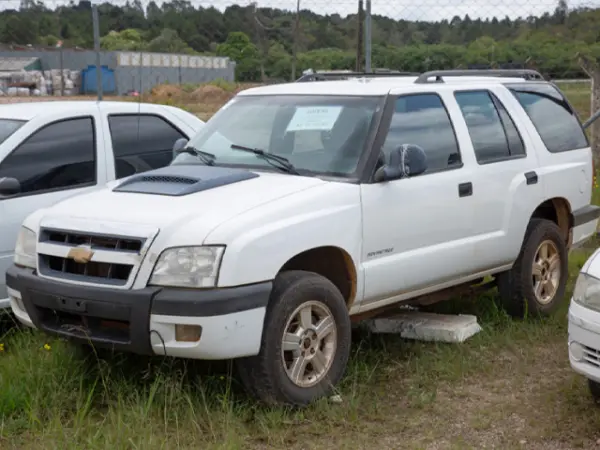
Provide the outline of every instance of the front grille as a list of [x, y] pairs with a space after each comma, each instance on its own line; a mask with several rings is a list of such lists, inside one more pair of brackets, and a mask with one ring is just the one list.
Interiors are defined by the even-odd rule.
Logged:
[[115, 250], [125, 250], [139, 252], [143, 246], [143, 241], [138, 239], [124, 238], [112, 236], [103, 236], [72, 232], [53, 230], [44, 230], [40, 236], [40, 242], [44, 242], [66, 244], [73, 246], [84, 245], [88, 245], [93, 248]]
[[585, 346], [584, 347], [584, 360], [592, 366], [600, 368], [600, 351], [591, 347]]
[[[40, 274], [47, 277], [101, 284], [120, 286], [127, 284], [134, 268], [131, 256], [139, 255], [145, 240], [136, 238], [95, 234], [49, 229], [42, 229], [40, 233], [38, 252], [38, 261]], [[77, 262], [68, 256], [69, 250], [83, 246], [96, 253], [100, 251], [109, 253], [109, 258], [104, 257], [102, 261], [91, 260], [86, 263]]]

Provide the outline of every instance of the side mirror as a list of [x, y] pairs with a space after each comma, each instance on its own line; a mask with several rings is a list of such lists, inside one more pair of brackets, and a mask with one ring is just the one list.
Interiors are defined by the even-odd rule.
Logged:
[[424, 173], [427, 169], [427, 159], [424, 150], [419, 146], [412, 144], [404, 144], [393, 150], [390, 154], [389, 162], [377, 170], [373, 179], [377, 182], [390, 181], [406, 177], [415, 176]]
[[0, 180], [0, 197], [6, 197], [15, 195], [21, 193], [21, 187], [20, 183], [17, 179], [8, 177], [2, 177]]
[[173, 158], [175, 158], [186, 146], [188, 142], [188, 140], [184, 138], [179, 138], [179, 139], [175, 141], [172, 151], [173, 151]]

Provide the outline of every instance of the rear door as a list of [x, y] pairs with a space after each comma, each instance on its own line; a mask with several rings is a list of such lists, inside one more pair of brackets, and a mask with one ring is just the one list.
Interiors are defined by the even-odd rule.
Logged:
[[[563, 198], [567, 200], [574, 214], [584, 209], [590, 204], [593, 184], [592, 153], [588, 140], [574, 111], [557, 88], [547, 83], [511, 83], [507, 85], [513, 97], [522, 107], [522, 120], [528, 123], [532, 140], [537, 149], [539, 164], [538, 172], [544, 183], [545, 198]], [[591, 220], [573, 228], [573, 245], [584, 241], [596, 232], [597, 220]]]
[[473, 258], [478, 261], [482, 270], [495, 270], [512, 263], [517, 256], [523, 239], [523, 234], [532, 213], [537, 206], [544, 201], [544, 189], [541, 177], [535, 144], [527, 132], [527, 128], [521, 119], [514, 116], [514, 111], [520, 109], [514, 98], [502, 86], [483, 89], [455, 89], [454, 98], [461, 112], [461, 118], [468, 131], [469, 139], [464, 143], [471, 146], [475, 156], [477, 167], [473, 172]]
[[19, 134], [19, 141], [7, 140], [5, 144], [11, 144], [11, 148], [5, 150], [0, 162], [0, 178], [5, 177], [15, 178], [21, 183], [21, 191], [18, 195], [0, 197], [0, 277], [0, 300], [6, 297], [5, 272], [12, 263], [16, 239], [20, 226], [26, 217], [38, 209], [50, 206], [57, 202], [102, 185], [106, 183], [106, 169], [102, 152], [103, 146], [103, 135], [98, 125], [100, 118], [96, 109], [83, 112], [71, 112], [58, 114], [50, 119], [34, 121], [27, 124], [26, 135]]

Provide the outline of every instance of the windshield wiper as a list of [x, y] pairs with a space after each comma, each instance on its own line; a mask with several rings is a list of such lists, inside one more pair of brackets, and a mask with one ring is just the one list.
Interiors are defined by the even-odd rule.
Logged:
[[214, 154], [200, 150], [192, 146], [187, 146], [180, 151], [180, 153], [187, 153], [196, 156], [200, 159], [207, 165], [214, 165], [216, 158]]
[[263, 159], [268, 162], [272, 166], [291, 174], [300, 175], [296, 169], [290, 161], [286, 158], [281, 156], [266, 152], [260, 149], [243, 146], [235, 144], [231, 144], [231, 149], [250, 152]]

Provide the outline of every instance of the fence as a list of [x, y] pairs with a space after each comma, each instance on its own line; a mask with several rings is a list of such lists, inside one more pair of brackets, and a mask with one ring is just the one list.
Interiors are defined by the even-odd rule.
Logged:
[[[589, 84], [572, 80], [592, 80], [596, 92], [600, 90], [596, 66], [600, 53], [597, 31], [600, 27], [600, 0], [567, 3], [563, 0], [468, 0], [457, 2], [446, 0], [397, 1], [375, 0], [241, 0], [237, 3], [221, 0], [145, 2], [140, 0], [103, 3], [57, 1], [40, 3], [23, 0], [5, 2], [0, 17], [0, 40], [6, 48], [0, 48], [0, 85], [7, 94], [90, 94], [97, 97], [138, 95], [151, 101], [166, 101], [183, 105], [207, 116], [240, 87], [239, 83], [262, 83], [295, 80], [306, 70], [369, 70], [381, 68], [418, 72], [436, 69], [515, 66], [536, 68], [551, 80], [568, 80], [565, 90], [584, 118], [600, 106], [600, 98], [591, 100]], [[3, 61], [25, 64], [34, 57], [38, 59], [37, 69], [19, 68], [16, 82], [3, 67]], [[600, 129], [593, 129], [593, 134], [600, 137]], [[198, 85], [212, 81], [210, 88]]]

